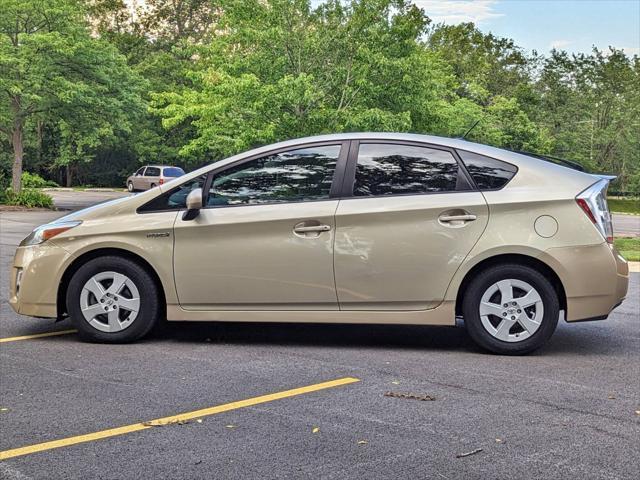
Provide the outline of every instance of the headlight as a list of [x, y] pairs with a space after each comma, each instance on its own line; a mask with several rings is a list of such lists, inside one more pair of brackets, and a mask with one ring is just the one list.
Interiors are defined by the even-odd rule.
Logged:
[[25, 238], [19, 245], [22, 246], [36, 245], [44, 242], [64, 232], [81, 224], [81, 221], [68, 221], [64, 222], [56, 223], [42, 225], [38, 227]]

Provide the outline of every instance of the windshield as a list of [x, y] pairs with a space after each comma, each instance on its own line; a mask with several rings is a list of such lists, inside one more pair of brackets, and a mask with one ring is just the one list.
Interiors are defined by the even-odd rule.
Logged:
[[185, 174], [184, 170], [178, 167], [167, 167], [169, 168], [164, 168], [163, 172], [165, 177], [179, 177]]

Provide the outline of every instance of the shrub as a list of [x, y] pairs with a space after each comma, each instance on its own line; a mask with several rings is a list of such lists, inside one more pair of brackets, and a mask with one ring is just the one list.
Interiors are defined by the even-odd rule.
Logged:
[[53, 208], [53, 200], [51, 196], [36, 189], [28, 188], [23, 190], [17, 194], [10, 189], [5, 190], [3, 196], [2, 203], [8, 205], [23, 206], [29, 208], [41, 207], [42, 208]]
[[39, 175], [35, 173], [31, 173], [24, 171], [21, 176], [23, 188], [37, 188], [54, 187], [58, 187], [58, 184], [50, 180], [46, 180]]
[[0, 170], [0, 204], [5, 203], [6, 193], [6, 191], [9, 186], [8, 178], [6, 176], [3, 171]]

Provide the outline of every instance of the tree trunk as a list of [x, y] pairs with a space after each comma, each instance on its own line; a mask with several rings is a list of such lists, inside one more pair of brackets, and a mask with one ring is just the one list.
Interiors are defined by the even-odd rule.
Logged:
[[15, 193], [19, 193], [21, 190], [22, 184], [21, 180], [23, 164], [23, 126], [21, 120], [16, 120], [14, 123], [14, 128], [12, 134], [12, 143], [14, 154], [14, 159], [12, 169], [12, 189]]
[[66, 187], [71, 187], [72, 185], [72, 168], [71, 164], [68, 164], [66, 167]]

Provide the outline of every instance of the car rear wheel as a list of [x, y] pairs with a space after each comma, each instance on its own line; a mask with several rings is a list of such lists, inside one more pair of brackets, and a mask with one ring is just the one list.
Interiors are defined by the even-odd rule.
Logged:
[[148, 272], [138, 264], [130, 260], [116, 256], [106, 256], [92, 259], [79, 268], [70, 281], [67, 291], [67, 308], [73, 322], [84, 340], [111, 343], [121, 343], [134, 341], [146, 335], [155, 325], [160, 312], [158, 291], [154, 280]]
[[559, 302], [557, 293], [550, 281], [538, 271], [530, 267], [510, 264], [491, 267], [474, 278], [466, 290], [462, 307], [465, 325], [469, 334], [476, 343], [485, 349], [498, 354], [519, 355], [528, 353], [541, 347], [551, 336], [556, 329], [559, 313]]

